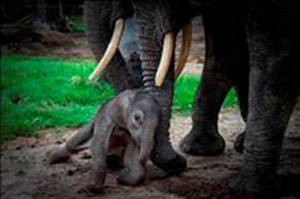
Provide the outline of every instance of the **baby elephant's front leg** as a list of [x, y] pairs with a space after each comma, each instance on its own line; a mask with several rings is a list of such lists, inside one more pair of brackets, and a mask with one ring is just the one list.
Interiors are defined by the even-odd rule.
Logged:
[[98, 142], [95, 146], [95, 143], [94, 145], [91, 149], [92, 157], [93, 157], [92, 162], [92, 166], [91, 177], [93, 184], [91, 184], [87, 186], [88, 190], [89, 191], [93, 193], [102, 192], [106, 176], [107, 171], [106, 160], [106, 156], [107, 152]]
[[110, 120], [104, 120], [107, 122], [100, 122], [95, 124], [93, 141], [92, 142], [91, 147], [92, 161], [92, 165], [91, 178], [93, 182], [93, 184], [89, 184], [87, 188], [89, 192], [96, 193], [102, 192], [106, 176], [107, 171], [106, 158], [107, 158], [108, 146], [109, 139], [113, 126]]
[[125, 168], [120, 172], [118, 178], [118, 182], [121, 184], [130, 185], [134, 185], [141, 184], [145, 180], [146, 172], [145, 162], [140, 159], [139, 154], [139, 150], [135, 143], [134, 143], [132, 139], [129, 139], [128, 142], [125, 153], [124, 158], [124, 164]]

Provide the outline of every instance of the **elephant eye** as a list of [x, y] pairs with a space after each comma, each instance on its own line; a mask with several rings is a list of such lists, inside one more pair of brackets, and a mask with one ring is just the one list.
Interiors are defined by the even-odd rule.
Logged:
[[138, 123], [140, 125], [142, 125], [142, 117], [138, 115], [135, 115], [134, 118], [137, 124]]
[[143, 113], [139, 111], [137, 112], [133, 115], [134, 122], [137, 126], [141, 126], [143, 123]]
[[139, 115], [135, 115], [134, 118], [137, 122], [141, 120], [141, 117]]

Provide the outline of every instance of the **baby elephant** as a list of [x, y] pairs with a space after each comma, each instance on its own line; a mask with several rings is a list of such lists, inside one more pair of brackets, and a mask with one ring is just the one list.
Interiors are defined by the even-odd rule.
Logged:
[[125, 150], [123, 163], [125, 168], [119, 173], [118, 180], [119, 183], [129, 185], [135, 185], [143, 182], [146, 175], [146, 162], [151, 152], [154, 140], [154, 134], [160, 120], [160, 108], [157, 102], [148, 94], [141, 90], [126, 90], [117, 96], [99, 109], [93, 121], [81, 129], [72, 137], [67, 141], [64, 147], [52, 154], [50, 160], [51, 164], [65, 161], [74, 153], [79, 150], [79, 146], [87, 142], [91, 138], [92, 170], [91, 175], [94, 183], [88, 187], [94, 192], [101, 191], [106, 177], [107, 169], [106, 159], [110, 147], [116, 147], [116, 142], [119, 145], [124, 145]]

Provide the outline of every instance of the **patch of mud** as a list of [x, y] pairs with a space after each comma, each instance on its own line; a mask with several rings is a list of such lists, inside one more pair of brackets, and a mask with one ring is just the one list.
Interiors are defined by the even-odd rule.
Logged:
[[[118, 185], [116, 181], [117, 171], [110, 171], [106, 179], [106, 187], [103, 194], [95, 195], [91, 195], [82, 191], [82, 188], [89, 184], [90, 158], [88, 151], [84, 151], [74, 156], [69, 162], [50, 166], [47, 162], [47, 157], [50, 151], [60, 146], [76, 129], [68, 129], [65, 135], [55, 135], [51, 130], [43, 131], [35, 138], [20, 138], [10, 143], [4, 144], [1, 148], [1, 198], [6, 199], [55, 199], [64, 198], [68, 199], [87, 198], [93, 199], [98, 198], [119, 199], [126, 198], [140, 199], [138, 198], [148, 199], [152, 198], [165, 199], [231, 199], [240, 198], [226, 185], [226, 179], [240, 169], [244, 157], [233, 149], [233, 143], [238, 134], [235, 132], [240, 132], [245, 128], [237, 109], [227, 109], [222, 111], [219, 117], [219, 130], [226, 141], [226, 151], [221, 155], [213, 157], [196, 157], [183, 154], [188, 159], [188, 168], [181, 174], [177, 176], [169, 177], [149, 162], [149, 178], [144, 185], [134, 187]], [[279, 168], [279, 172], [284, 186], [284, 199], [294, 199], [300, 197], [300, 192], [298, 188], [300, 181], [300, 109], [294, 111], [293, 117], [291, 118], [284, 142]], [[191, 127], [191, 121], [190, 117], [174, 116], [171, 122], [171, 132], [170, 137], [175, 149], [178, 150], [178, 143], [189, 131]]]

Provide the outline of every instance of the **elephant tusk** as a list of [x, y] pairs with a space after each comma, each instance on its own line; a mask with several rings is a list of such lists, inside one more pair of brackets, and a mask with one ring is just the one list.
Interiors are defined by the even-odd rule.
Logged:
[[97, 66], [89, 77], [89, 80], [91, 80], [98, 76], [101, 72], [112, 59], [116, 52], [118, 48], [119, 43], [121, 39], [124, 28], [124, 23], [125, 23], [124, 19], [120, 18], [115, 23], [114, 31], [110, 42], [102, 58]]
[[164, 40], [162, 54], [160, 62], [156, 75], [155, 80], [155, 84], [156, 86], [160, 86], [162, 85], [166, 75], [170, 66], [171, 59], [173, 54], [174, 44], [174, 33], [172, 32], [170, 32], [165, 35]]
[[177, 64], [175, 68], [175, 78], [177, 78], [181, 73], [187, 61], [187, 59], [189, 55], [191, 45], [192, 35], [192, 28], [191, 21], [189, 21], [185, 23], [183, 27], [182, 38], [182, 43], [180, 52]]

